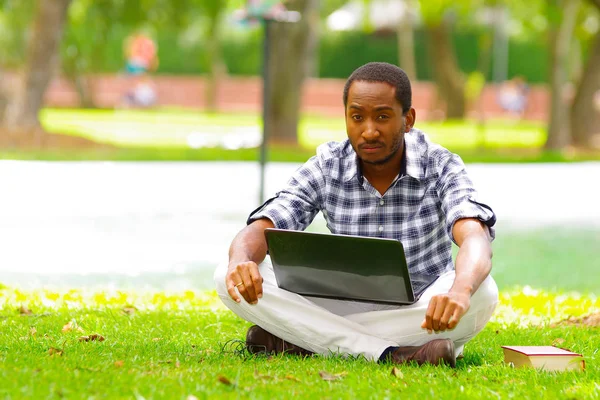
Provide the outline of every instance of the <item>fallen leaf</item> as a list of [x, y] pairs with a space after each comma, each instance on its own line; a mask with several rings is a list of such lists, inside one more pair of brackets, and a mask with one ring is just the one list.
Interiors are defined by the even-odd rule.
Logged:
[[97, 334], [93, 334], [88, 336], [83, 336], [79, 337], [79, 341], [81, 342], [86, 341], [103, 341], [106, 339], [101, 335]]
[[302, 382], [297, 378], [296, 377], [289, 375], [287, 375], [283, 378], [285, 379], [297, 382]]
[[127, 306], [122, 309], [122, 312], [127, 315], [132, 315], [136, 313], [138, 309], [133, 306]]
[[186, 400], [198, 400], [198, 398], [196, 396], [192, 395], [188, 395], [186, 398]]
[[396, 377], [399, 378], [403, 378], [404, 376], [402, 372], [399, 368], [395, 367], [393, 367], [391, 371], [391, 374]]
[[72, 331], [83, 332], [85, 331], [77, 324], [75, 320], [72, 320], [63, 326], [62, 331], [64, 333]]
[[22, 305], [19, 308], [19, 313], [22, 315], [31, 315], [32, 313], [32, 311], [26, 307]]
[[156, 342], [161, 340], [163, 338], [153, 338], [152, 341]]
[[219, 375], [218, 377], [218, 381], [226, 385], [232, 386], [232, 382], [227, 378], [225, 376]]
[[177, 359], [175, 363], [175, 367], [178, 368], [180, 367], [180, 361]]
[[35, 336], [37, 332], [37, 329], [35, 327], [31, 327], [30, 331], [30, 335], [33, 336]]
[[118, 368], [123, 367], [124, 363], [124, 361], [123, 360], [119, 360], [114, 362], [114, 366]]
[[565, 339], [561, 338], [557, 338], [552, 341], [552, 346], [558, 346], [564, 343], [565, 341]]
[[48, 354], [51, 356], [58, 355], [56, 356], [61, 356], [63, 355], [63, 351], [64, 350], [52, 347], [48, 350]]
[[347, 372], [343, 372], [336, 374], [332, 374], [325, 371], [320, 371], [319, 374], [323, 380], [329, 381], [333, 381], [342, 379], [343, 377], [347, 375]]
[[256, 379], [265, 380], [269, 380], [273, 379], [273, 377], [268, 375], [264, 375], [259, 373], [258, 370], [255, 370], [254, 373], [254, 378]]

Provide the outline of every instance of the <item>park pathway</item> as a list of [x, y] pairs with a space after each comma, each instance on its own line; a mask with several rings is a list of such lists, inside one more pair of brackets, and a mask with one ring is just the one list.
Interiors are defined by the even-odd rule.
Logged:
[[[55, 286], [89, 286], [175, 289], [212, 287], [211, 275], [215, 265], [225, 260], [229, 243], [237, 231], [243, 227], [247, 215], [258, 203], [258, 165], [254, 163], [149, 163], [0, 161], [0, 282], [28, 287]], [[501, 227], [520, 229], [539, 226], [590, 225], [600, 226], [599, 186], [590, 182], [600, 180], [600, 163], [575, 163], [571, 164], [469, 165], [468, 169], [480, 192], [480, 198], [495, 209]], [[272, 163], [267, 170], [267, 193], [274, 193], [299, 164]], [[318, 217], [315, 229], [323, 229], [323, 221]]]

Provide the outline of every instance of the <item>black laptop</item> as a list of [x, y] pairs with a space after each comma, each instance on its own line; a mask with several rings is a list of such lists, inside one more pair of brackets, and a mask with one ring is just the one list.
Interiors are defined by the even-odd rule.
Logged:
[[283, 289], [306, 296], [399, 305], [414, 304], [423, 292], [438, 276], [409, 274], [403, 247], [399, 241], [389, 239], [295, 231], [276, 229], [265, 229], [265, 235], [278, 286]]

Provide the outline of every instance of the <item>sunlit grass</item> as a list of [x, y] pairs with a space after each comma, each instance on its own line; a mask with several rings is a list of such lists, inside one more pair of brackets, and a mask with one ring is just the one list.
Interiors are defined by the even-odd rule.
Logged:
[[[202, 113], [198, 111], [168, 110], [145, 111], [141, 110], [92, 110], [70, 109], [45, 109], [41, 115], [41, 121], [45, 128], [52, 132], [66, 133], [120, 146], [139, 147], [189, 147], [189, 135], [200, 132], [215, 135], [237, 133], [241, 135], [260, 135], [262, 122], [259, 115], [252, 113]], [[545, 141], [544, 125], [540, 123], [527, 121], [510, 121], [494, 120], [487, 123], [484, 128], [485, 146], [492, 148], [502, 147], [531, 148], [540, 147]], [[449, 121], [447, 122], [420, 122], [415, 126], [429, 134], [433, 140], [445, 146], [458, 149], [476, 148], [481, 143], [479, 127], [474, 121]], [[306, 148], [313, 149], [320, 144], [327, 141], [344, 139], [346, 135], [343, 114], [338, 117], [320, 117], [307, 115], [302, 117], [299, 127], [299, 143]]]
[[[302, 359], [291, 356], [250, 357], [239, 352], [239, 345], [229, 340], [241, 339], [250, 324], [238, 318], [221, 305], [214, 292], [187, 291], [178, 293], [69, 290], [57, 291], [40, 289], [28, 291], [4, 287], [0, 289], [0, 301], [3, 305], [0, 312], [0, 398], [158, 398], [162, 399], [225, 398], [434, 398], [454, 399], [475, 398], [596, 398], [600, 397], [599, 328], [566, 326], [552, 327], [546, 322], [561, 320], [566, 314], [581, 315], [598, 310], [600, 302], [592, 296], [550, 293], [527, 288], [504, 293], [494, 320], [465, 347], [464, 359], [458, 361], [457, 368], [400, 366], [400, 374], [391, 375], [391, 366], [337, 357], [316, 357]], [[503, 363], [501, 345], [559, 345], [585, 355], [587, 372], [548, 373], [531, 370], [514, 370]], [[99, 333], [105, 341], [80, 341], [80, 336]], [[340, 380], [326, 381], [321, 378], [321, 371], [340, 375]]]

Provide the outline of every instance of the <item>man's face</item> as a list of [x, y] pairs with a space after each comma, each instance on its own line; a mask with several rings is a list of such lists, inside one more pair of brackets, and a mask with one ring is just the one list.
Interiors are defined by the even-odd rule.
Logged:
[[349, 139], [354, 149], [362, 161], [369, 164], [383, 165], [394, 159], [403, 143], [404, 133], [409, 131], [413, 122], [412, 117], [414, 113], [413, 109], [405, 116], [402, 112], [402, 107], [395, 97], [395, 87], [383, 82], [354, 81], [349, 88], [346, 110], [346, 126]]

